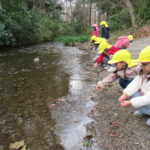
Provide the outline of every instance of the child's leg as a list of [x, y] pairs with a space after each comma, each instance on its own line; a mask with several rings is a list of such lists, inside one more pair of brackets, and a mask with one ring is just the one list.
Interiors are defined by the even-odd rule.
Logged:
[[[139, 110], [142, 114], [143, 115], [150, 115], [150, 105], [146, 106], [139, 108]], [[150, 117], [149, 119], [147, 119], [146, 123], [149, 127], [150, 125]]]
[[109, 58], [108, 57], [104, 57], [102, 61], [102, 64], [108, 65]]
[[112, 55], [109, 55], [109, 57], [104, 57], [102, 61], [102, 64], [105, 66], [110, 66], [108, 63], [108, 62], [112, 57]]
[[134, 79], [132, 78], [128, 79], [120, 78], [119, 81], [120, 86], [124, 89], [128, 86], [128, 84]]
[[[136, 116], [145, 115], [150, 115], [150, 105], [146, 106], [144, 106], [139, 108], [139, 109], [134, 112], [135, 117]], [[132, 98], [136, 97], [141, 96], [141, 92], [136, 92], [132, 97]]]
[[150, 115], [150, 105], [146, 106], [144, 106], [138, 109], [143, 115]]
[[[143, 113], [140, 108], [138, 109], [134, 112], [135, 117], [136, 116], [140, 116], [144, 114]], [[132, 97], [133, 98], [141, 96], [141, 92], [139, 91], [135, 93]]]

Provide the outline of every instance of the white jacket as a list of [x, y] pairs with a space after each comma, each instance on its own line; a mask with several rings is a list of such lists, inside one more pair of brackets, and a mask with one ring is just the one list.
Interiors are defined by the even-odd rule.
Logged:
[[144, 73], [143, 75], [139, 75], [128, 85], [124, 91], [124, 93], [125, 93], [129, 96], [131, 96], [138, 91], [141, 91], [142, 95], [143, 96], [136, 97], [131, 99], [130, 101], [133, 107], [138, 108], [144, 106], [150, 105], [150, 79], [149, 81]]

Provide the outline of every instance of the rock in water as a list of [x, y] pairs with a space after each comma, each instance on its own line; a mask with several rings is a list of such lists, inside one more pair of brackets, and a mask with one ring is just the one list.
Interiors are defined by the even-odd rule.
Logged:
[[33, 62], [34, 61], [35, 62], [39, 62], [41, 60], [38, 58], [34, 58]]

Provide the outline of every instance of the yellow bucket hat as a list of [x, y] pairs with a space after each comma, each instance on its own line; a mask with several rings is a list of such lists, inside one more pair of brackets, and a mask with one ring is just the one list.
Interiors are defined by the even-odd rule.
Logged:
[[113, 56], [111, 60], [107, 62], [110, 64], [114, 64], [120, 62], [126, 62], [127, 63], [129, 68], [130, 68], [138, 64], [136, 61], [131, 58], [131, 55], [129, 51], [125, 49], [123, 50], [117, 51]]
[[103, 26], [108, 27], [108, 25], [106, 21], [102, 21], [101, 20], [100, 25], [105, 25]]
[[95, 36], [92, 36], [91, 39], [91, 41], [97, 41], [95, 40], [100, 37]]
[[134, 38], [133, 35], [128, 35], [128, 38], [131, 42]]
[[104, 42], [100, 44], [98, 48], [98, 54], [99, 54], [103, 53], [105, 49], [109, 49], [111, 46], [109, 43], [105, 42]]
[[142, 63], [146, 62], [144, 63], [149, 62], [150, 62], [150, 45], [148, 46], [141, 51], [139, 55], [138, 62], [142, 62], [140, 63], [144, 62]]
[[104, 38], [100, 38], [100, 37], [95, 40], [96, 41], [95, 44], [101, 44], [102, 42], [106, 42], [106, 39]]

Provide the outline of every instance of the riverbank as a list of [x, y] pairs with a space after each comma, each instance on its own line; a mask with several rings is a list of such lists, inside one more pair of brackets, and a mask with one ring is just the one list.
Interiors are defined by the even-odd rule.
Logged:
[[[146, 25], [146, 26], [135, 28], [137, 29], [133, 28], [130, 28], [128, 29], [115, 31], [111, 33], [110, 38], [108, 41], [110, 44], [114, 44], [117, 40], [117, 39], [119, 36], [132, 34], [133, 35], [135, 40], [141, 38], [147, 37], [150, 36], [150, 29], [149, 31], [150, 25]], [[80, 49], [85, 50], [90, 50], [92, 49], [92, 45], [91, 47], [90, 42], [80, 42], [80, 41], [78, 42], [74, 41], [74, 45]]]
[[[100, 150], [149, 150], [150, 144], [149, 142], [150, 138], [149, 130], [150, 128], [145, 124], [147, 117], [135, 117], [133, 114], [134, 110], [131, 106], [131, 108], [123, 108], [119, 105], [118, 98], [122, 93], [122, 90], [118, 83], [118, 81], [116, 81], [108, 88], [104, 90], [93, 93], [93, 99], [97, 104], [96, 106], [91, 113], [90, 116], [92, 116], [95, 120], [91, 126], [90, 124], [90, 127], [93, 131], [93, 133], [98, 144], [100, 148]], [[150, 37], [145, 37], [134, 41], [130, 46], [129, 49], [131, 51], [133, 58], [137, 58], [139, 51], [150, 43]], [[109, 74], [109, 73], [103, 70], [104, 71], [98, 72], [97, 70], [98, 78], [93, 80], [95, 80], [95, 86], [97, 82], [97, 81], [102, 80], [105, 76]], [[99, 70], [101, 70], [100, 67]]]

